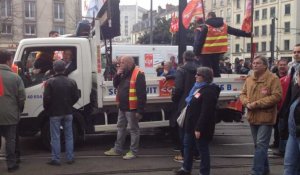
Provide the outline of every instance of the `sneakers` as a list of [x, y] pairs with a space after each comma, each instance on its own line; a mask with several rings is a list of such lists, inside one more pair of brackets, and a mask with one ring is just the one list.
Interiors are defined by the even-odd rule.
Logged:
[[105, 155], [108, 156], [119, 156], [122, 154], [120, 154], [117, 152], [116, 152], [114, 148], [112, 148], [109, 150], [104, 152]]
[[176, 175], [191, 175], [191, 172], [188, 172], [181, 168], [179, 170], [175, 170], [174, 173]]
[[54, 166], [60, 166], [61, 165], [60, 162], [54, 160], [52, 160], [46, 163], [49, 165]]
[[75, 160], [73, 158], [72, 160], [68, 160], [66, 163], [70, 165], [75, 163]]
[[182, 154], [178, 155], [176, 155], [173, 160], [176, 162], [183, 163], [184, 158], [180, 155]]
[[19, 165], [17, 164], [12, 167], [8, 168], [8, 172], [10, 173], [14, 172], [19, 169]]
[[133, 159], [137, 157], [138, 156], [134, 155], [132, 151], [128, 151], [130, 152], [127, 152], [125, 156], [123, 156], [123, 158], [124, 160], [128, 160]]

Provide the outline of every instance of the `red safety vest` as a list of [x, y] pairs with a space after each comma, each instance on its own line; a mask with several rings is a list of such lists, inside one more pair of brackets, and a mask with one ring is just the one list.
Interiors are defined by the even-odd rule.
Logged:
[[136, 80], [139, 72], [143, 72], [139, 69], [140, 68], [136, 66], [133, 71], [131, 77], [130, 81], [129, 94], [129, 108], [130, 110], [137, 109], [137, 103], [136, 86]]
[[208, 28], [208, 30], [205, 42], [202, 49], [201, 53], [204, 54], [222, 53], [226, 53], [228, 50], [228, 37], [227, 26], [224, 22], [223, 26], [219, 27], [220, 28], [215, 28], [211, 26], [206, 24], [206, 25]]

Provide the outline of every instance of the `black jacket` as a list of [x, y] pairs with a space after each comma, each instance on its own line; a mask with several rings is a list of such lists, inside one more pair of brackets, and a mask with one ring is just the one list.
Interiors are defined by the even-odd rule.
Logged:
[[[196, 56], [200, 56], [201, 54], [202, 49], [205, 42], [206, 36], [208, 31], [208, 27], [205, 25], [202, 26], [202, 31], [200, 31], [196, 32], [196, 34], [194, 44], [194, 52]], [[251, 33], [248, 33], [244, 31], [228, 26], [228, 34], [237, 36], [246, 37], [251, 37]], [[218, 28], [224, 25], [223, 18], [217, 17], [218, 18], [213, 18], [207, 19], [205, 23], [213, 27]]]
[[49, 79], [48, 79], [45, 85], [44, 93], [43, 98], [43, 104], [44, 108], [49, 115], [52, 116], [58, 116], [63, 115], [72, 114], [72, 109], [73, 105], [77, 102], [80, 96], [79, 91], [77, 85], [75, 81], [62, 74], [57, 74], [53, 77]]
[[[113, 82], [114, 87], [118, 89], [119, 103], [119, 107], [121, 111], [130, 111], [129, 108], [129, 93], [130, 81], [132, 73], [134, 69], [134, 67], [132, 70], [121, 75], [115, 75]], [[144, 73], [140, 72], [139, 72], [137, 76], [136, 82], [136, 86], [137, 104], [137, 109], [136, 111], [141, 114], [144, 113], [144, 110], [147, 98], [146, 85], [145, 77]]]
[[177, 112], [174, 115], [174, 117], [172, 117], [175, 122], [181, 111], [186, 105], [185, 99], [188, 95], [195, 82], [195, 78], [197, 67], [198, 65], [193, 61], [188, 61], [187, 63], [182, 66], [178, 68], [175, 74], [175, 87], [172, 92], [172, 100], [177, 108]]
[[184, 128], [186, 132], [194, 133], [194, 131], [199, 131], [201, 134], [201, 138], [204, 138], [210, 141], [213, 137], [215, 126], [215, 117], [216, 107], [219, 96], [221, 90], [217, 85], [213, 84], [208, 84], [210, 85], [206, 85], [199, 90], [198, 91], [193, 97], [187, 109], [186, 117], [185, 119]]
[[[279, 127], [280, 135], [281, 139], [286, 140], [288, 139], [288, 119], [290, 111], [290, 107], [295, 100], [300, 97], [300, 87], [296, 84], [294, 84], [293, 79], [295, 75], [295, 70], [292, 66], [290, 74], [292, 75], [292, 77], [289, 83], [289, 86], [287, 92], [286, 97], [280, 110], [278, 114], [279, 120], [280, 122]], [[296, 122], [297, 129], [296, 134], [297, 132], [297, 137], [300, 137], [300, 106], [298, 105], [295, 110], [294, 116], [295, 118], [295, 124]]]

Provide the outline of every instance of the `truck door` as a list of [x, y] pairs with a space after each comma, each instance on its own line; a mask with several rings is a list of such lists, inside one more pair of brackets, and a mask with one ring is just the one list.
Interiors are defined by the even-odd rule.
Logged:
[[[16, 59], [21, 61], [18, 62], [19, 70], [19, 74], [22, 79], [24, 83], [27, 98], [26, 98], [24, 110], [22, 114], [22, 118], [31, 117], [37, 117], [43, 110], [43, 100], [44, 84], [46, 80], [50, 78], [54, 75], [53, 66], [53, 62], [57, 59], [62, 59], [66, 50], [71, 50], [72, 54], [72, 58], [75, 63], [71, 69], [68, 76], [74, 79], [77, 83], [79, 89], [82, 89], [82, 75], [80, 70], [82, 70], [81, 66], [77, 66], [77, 51], [76, 47], [56, 47], [47, 46], [43, 47], [30, 47], [24, 48], [20, 55], [22, 59]], [[80, 99], [78, 103], [83, 100]]]

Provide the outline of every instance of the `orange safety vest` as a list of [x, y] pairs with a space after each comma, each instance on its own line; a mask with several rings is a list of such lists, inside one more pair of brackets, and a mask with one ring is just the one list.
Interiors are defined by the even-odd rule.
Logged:
[[136, 86], [136, 80], [139, 72], [143, 72], [139, 69], [140, 68], [136, 66], [133, 71], [131, 77], [130, 81], [129, 94], [129, 108], [130, 110], [137, 109], [137, 103]]
[[228, 51], [228, 37], [227, 26], [224, 22], [223, 26], [219, 27], [220, 28], [215, 28], [211, 26], [206, 24], [208, 28], [208, 30], [205, 42], [202, 49], [202, 54], [207, 54], [220, 53], [224, 53]]

